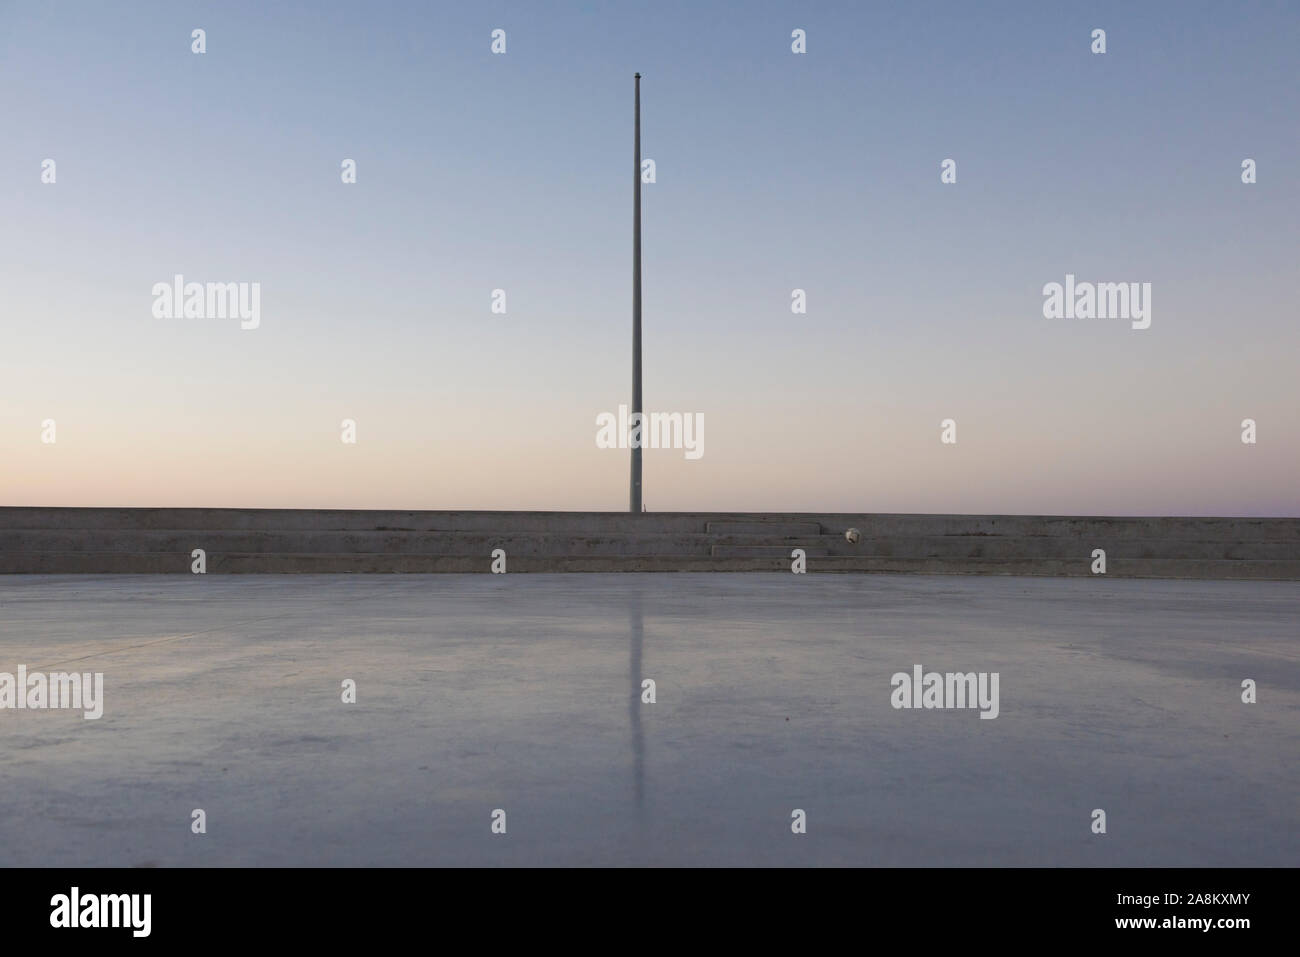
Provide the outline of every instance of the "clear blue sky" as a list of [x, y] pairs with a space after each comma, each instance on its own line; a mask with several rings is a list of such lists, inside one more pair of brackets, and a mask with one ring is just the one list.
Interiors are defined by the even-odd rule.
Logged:
[[[626, 500], [627, 453], [595, 448], [595, 416], [629, 400], [631, 74], [643, 73], [643, 146], [658, 175], [644, 190], [646, 407], [705, 414], [707, 454], [696, 462], [670, 451], [646, 452], [646, 502], [654, 510], [703, 508], [974, 512], [1300, 514], [1300, 403], [1296, 287], [1300, 226], [1300, 5], [1293, 3], [931, 3], [0, 3], [0, 442], [4, 504], [621, 508]], [[1070, 272], [1083, 280], [1152, 282], [1153, 325], [1043, 319], [1041, 286]], [[178, 272], [193, 280], [261, 282], [261, 328], [153, 317], [151, 287]], [[939, 421], [958, 421], [958, 445], [941, 446]], [[808, 315], [790, 314], [790, 291], [807, 289]], [[1241, 444], [1240, 421], [1257, 419], [1259, 444]], [[508, 314], [489, 313], [491, 289], [507, 290]], [[356, 446], [338, 441], [343, 417], [358, 421]], [[957, 160], [958, 183], [940, 184], [940, 161]], [[807, 55], [790, 53], [792, 29], [807, 30]], [[507, 30], [507, 54], [489, 52], [492, 29]], [[1240, 183], [1244, 157], [1258, 161], [1258, 183]], [[357, 160], [358, 183], [340, 183], [342, 159]], [[1092, 29], [1107, 30], [1107, 53], [1090, 53]], [[57, 444], [39, 442], [44, 419], [58, 421]], [[43, 159], [57, 160], [57, 184], [40, 183]], [[191, 29], [206, 29], [207, 53], [191, 53]]]

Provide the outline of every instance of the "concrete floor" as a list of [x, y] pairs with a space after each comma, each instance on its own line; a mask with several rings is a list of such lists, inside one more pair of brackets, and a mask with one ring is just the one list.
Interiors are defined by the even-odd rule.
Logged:
[[[8, 865], [850, 864], [857, 865], [1297, 865], [1300, 857], [1300, 583], [773, 574], [583, 575], [0, 577], [0, 669], [104, 671], [106, 705], [98, 722], [69, 711], [0, 710], [0, 863]], [[889, 677], [918, 663], [927, 670], [1000, 672], [1000, 717], [981, 721], [975, 711], [894, 710]], [[641, 677], [657, 681], [657, 704], [640, 704]], [[1091, 809], [1106, 809], [1108, 834], [1091, 834]], [[1258, 682], [1258, 704], [1240, 702], [1242, 678]], [[190, 833], [191, 809], [206, 810], [207, 834]], [[342, 679], [357, 681], [358, 704], [340, 702]], [[791, 834], [793, 808], [807, 811], [808, 834]], [[507, 811], [507, 834], [490, 833], [493, 809]]]

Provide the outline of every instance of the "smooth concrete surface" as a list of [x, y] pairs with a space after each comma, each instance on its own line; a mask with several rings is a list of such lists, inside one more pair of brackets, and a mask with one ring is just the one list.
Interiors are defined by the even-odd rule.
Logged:
[[[1300, 857], [1300, 585], [1287, 582], [1204, 582], [902, 576], [628, 575], [259, 576], [10, 576], [0, 580], [0, 671], [103, 671], [105, 712], [97, 722], [66, 711], [0, 710], [0, 862], [9, 865], [1036, 865], [1297, 865]], [[891, 675], [917, 664], [928, 670], [999, 672], [999, 714], [891, 708]], [[1108, 834], [1090, 832], [1093, 808], [1106, 810]], [[358, 703], [340, 702], [342, 679], [357, 681]], [[657, 703], [641, 704], [641, 679], [656, 680]], [[1258, 704], [1241, 703], [1244, 678], [1258, 682]], [[191, 834], [192, 809], [206, 810], [207, 834]], [[794, 808], [807, 811], [807, 834], [790, 833]], [[507, 834], [491, 833], [491, 813], [506, 810]]]

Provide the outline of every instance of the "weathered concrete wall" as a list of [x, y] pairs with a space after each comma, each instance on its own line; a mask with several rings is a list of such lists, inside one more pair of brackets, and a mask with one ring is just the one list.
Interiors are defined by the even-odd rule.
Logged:
[[[209, 573], [488, 572], [493, 549], [505, 549], [508, 572], [603, 571], [789, 571], [793, 549], [804, 549], [810, 571], [1041, 575], [1092, 575], [1093, 549], [1105, 549], [1108, 576], [1117, 577], [1300, 579], [1300, 519], [773, 513], [476, 512], [360, 510], [43, 508], [0, 507], [0, 573], [190, 573], [193, 549], [204, 549]], [[861, 541], [851, 545], [843, 535], [850, 526], [861, 530]]]

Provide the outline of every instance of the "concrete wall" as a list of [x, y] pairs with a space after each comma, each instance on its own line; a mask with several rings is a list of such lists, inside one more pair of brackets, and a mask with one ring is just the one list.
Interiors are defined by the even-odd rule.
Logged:
[[[805, 550], [809, 571], [1043, 575], [1091, 575], [1093, 549], [1105, 549], [1109, 577], [1300, 579], [1300, 519], [1152, 518], [788, 513], [475, 512], [363, 510], [37, 508], [0, 507], [0, 573], [190, 573], [193, 549], [205, 550], [208, 573], [488, 572], [494, 548], [506, 550], [508, 572], [595, 571], [789, 571], [793, 548]], [[849, 526], [861, 530], [861, 541], [851, 545], [843, 535]]]

